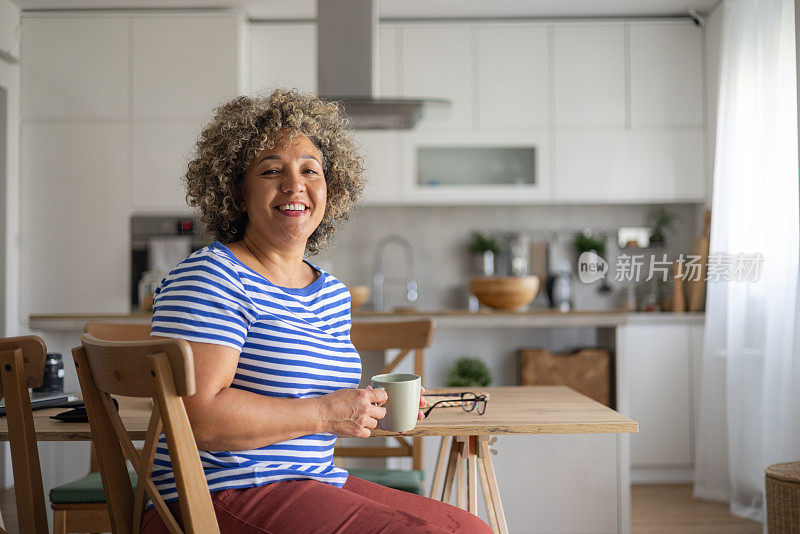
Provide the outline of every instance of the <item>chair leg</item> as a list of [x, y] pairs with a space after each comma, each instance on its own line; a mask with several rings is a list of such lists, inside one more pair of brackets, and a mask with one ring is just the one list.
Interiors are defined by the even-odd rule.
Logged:
[[67, 534], [67, 514], [65, 510], [53, 510], [53, 526], [54, 534]]

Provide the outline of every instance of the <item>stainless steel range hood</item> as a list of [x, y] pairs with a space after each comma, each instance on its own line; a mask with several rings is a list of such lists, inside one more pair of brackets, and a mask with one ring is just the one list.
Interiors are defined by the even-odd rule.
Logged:
[[322, 98], [341, 101], [345, 106], [353, 127], [359, 129], [411, 129], [423, 114], [423, 108], [430, 104], [443, 105], [450, 104], [444, 99], [377, 98], [379, 83], [379, 73], [377, 69], [380, 45], [377, 0], [317, 0], [318, 92]]

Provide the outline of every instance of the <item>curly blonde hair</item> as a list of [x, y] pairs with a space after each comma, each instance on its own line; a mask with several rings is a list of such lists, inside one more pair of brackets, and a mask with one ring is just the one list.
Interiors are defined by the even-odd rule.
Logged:
[[290, 143], [299, 134], [305, 134], [320, 151], [327, 190], [327, 201], [322, 221], [307, 241], [306, 252], [310, 255], [316, 254], [333, 235], [338, 221], [347, 219], [348, 213], [363, 191], [363, 159], [356, 144], [347, 130], [348, 123], [340, 103], [328, 102], [305, 93], [277, 89], [268, 96], [240, 96], [216, 108], [212, 120], [202, 131], [195, 147], [195, 154], [184, 177], [187, 188], [186, 200], [189, 205], [200, 209], [202, 222], [211, 237], [223, 243], [228, 243], [242, 239], [248, 219], [242, 208], [246, 170], [254, 158], [266, 148], [273, 149], [277, 138]]

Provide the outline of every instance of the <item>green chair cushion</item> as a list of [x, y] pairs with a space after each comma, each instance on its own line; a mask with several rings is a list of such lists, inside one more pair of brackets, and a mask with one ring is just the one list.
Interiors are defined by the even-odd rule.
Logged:
[[423, 481], [424, 475], [423, 471], [417, 470], [372, 469], [354, 469], [348, 468], [347, 470], [352, 476], [384, 486], [420, 495], [424, 494]]
[[[92, 472], [81, 479], [58, 486], [51, 489], [49, 494], [51, 503], [59, 503], [63, 504], [72, 503], [105, 502], [106, 498], [104, 492], [101, 477], [99, 472]], [[136, 472], [129, 472], [131, 483], [134, 489], [138, 479]]]

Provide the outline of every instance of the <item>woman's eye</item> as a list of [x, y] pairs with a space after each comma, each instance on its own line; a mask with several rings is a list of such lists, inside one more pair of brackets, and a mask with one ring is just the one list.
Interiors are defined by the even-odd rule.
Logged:
[[307, 169], [303, 172], [313, 173], [314, 174], [318, 174], [316, 170], [312, 169]]
[[266, 175], [275, 174], [279, 172], [277, 169], [267, 169], [260, 174], [262, 175]]

